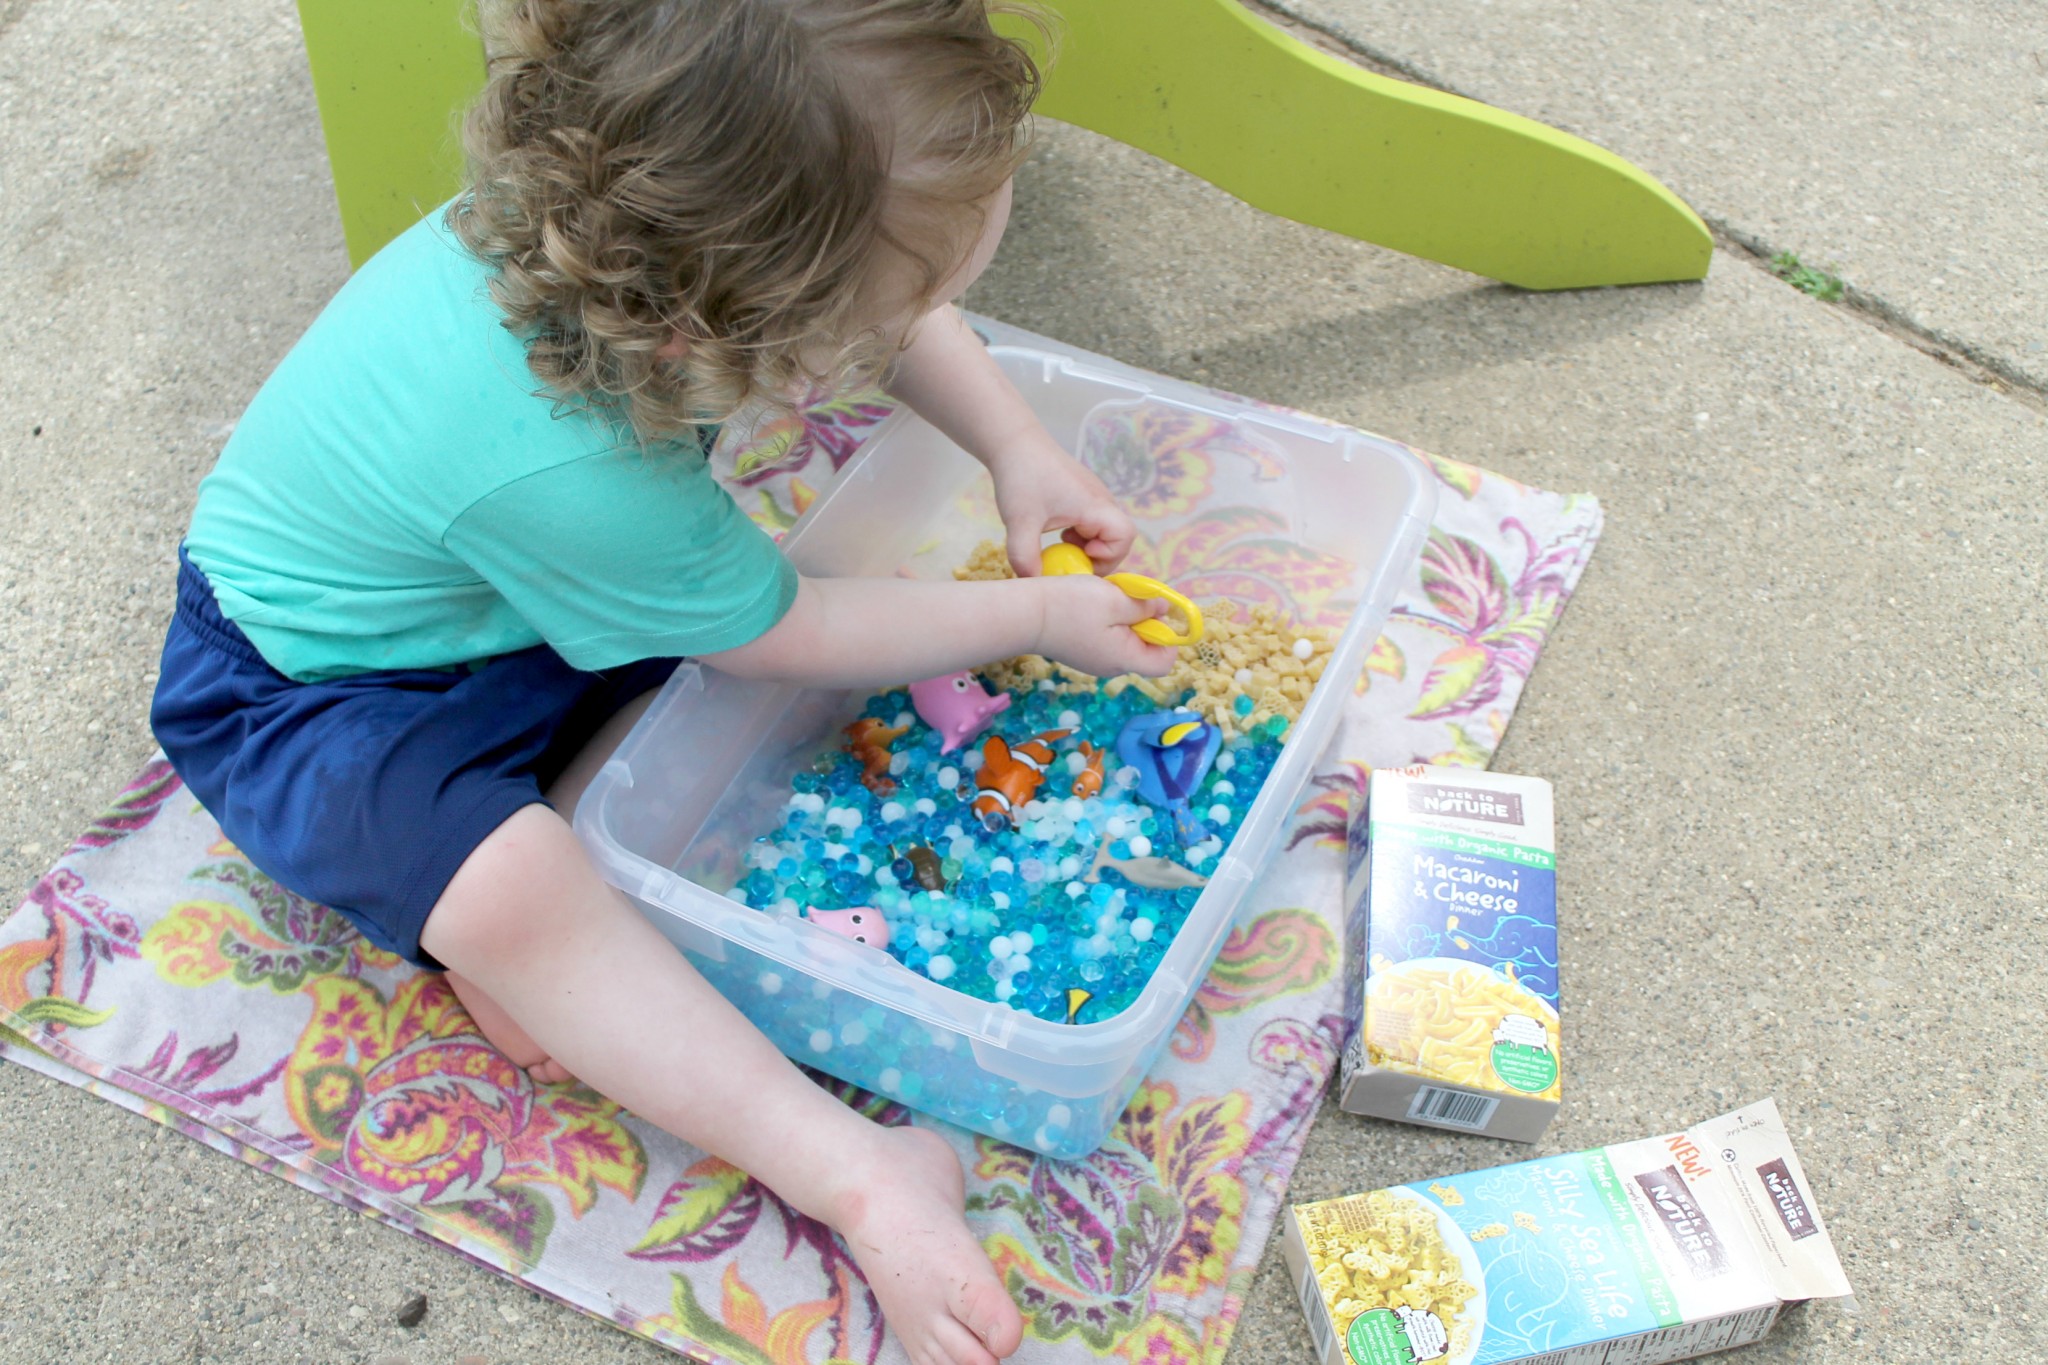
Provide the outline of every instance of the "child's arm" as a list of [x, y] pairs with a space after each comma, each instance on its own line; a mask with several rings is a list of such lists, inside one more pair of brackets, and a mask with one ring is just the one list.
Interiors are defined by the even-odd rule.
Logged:
[[1070, 457], [1049, 434], [953, 305], [944, 305], [927, 316], [900, 357], [889, 383], [889, 391], [991, 469], [999, 509], [1007, 528], [1009, 559], [1018, 573], [1031, 577], [1040, 571], [1040, 547], [1044, 532], [1058, 529], [1087, 552], [1100, 570], [1113, 569], [1130, 550], [1136, 529], [1098, 478]]
[[1174, 650], [1142, 641], [1129, 627], [1164, 611], [1164, 603], [1135, 601], [1103, 579], [1081, 576], [957, 583], [885, 579], [803, 579], [791, 608], [773, 629], [742, 647], [703, 656], [703, 662], [738, 676], [851, 688], [901, 684], [1027, 653], [1041, 654], [1097, 677], [1133, 673], [1159, 677], [1173, 667]]

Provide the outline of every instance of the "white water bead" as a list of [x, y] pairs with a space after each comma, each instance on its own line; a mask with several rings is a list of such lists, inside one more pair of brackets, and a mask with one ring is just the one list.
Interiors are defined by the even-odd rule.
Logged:
[[927, 972], [932, 980], [942, 982], [951, 977], [955, 970], [955, 964], [949, 955], [941, 954], [932, 957], [927, 964]]
[[1214, 762], [1215, 769], [1220, 772], [1229, 772], [1234, 768], [1236, 761], [1234, 754], [1226, 751], [1219, 754]]
[[1074, 798], [1069, 798], [1062, 804], [1061, 811], [1066, 821], [1071, 822], [1078, 821], [1084, 817], [1085, 811], [1085, 805], [1081, 800]]
[[1135, 767], [1126, 766], [1117, 771], [1115, 780], [1120, 787], [1132, 787], [1139, 783], [1141, 775]]
[[901, 777], [907, 772], [910, 760], [908, 755], [903, 753], [892, 754], [889, 765], [889, 771], [892, 776]]
[[937, 774], [937, 782], [942, 790], [951, 790], [959, 785], [960, 779], [960, 773], [958, 769], [950, 765], [941, 768]]
[[846, 1024], [840, 1029], [840, 1040], [848, 1046], [858, 1046], [866, 1041], [868, 1034], [868, 1027], [857, 1019]]
[[1113, 840], [1122, 838], [1126, 834], [1128, 827], [1122, 818], [1113, 816], [1105, 823], [1104, 830], [1107, 837]]
[[779, 974], [772, 972], [763, 972], [758, 979], [758, 985], [763, 993], [769, 995], [777, 994], [782, 990], [783, 981]]
[[882, 805], [879, 814], [883, 822], [890, 823], [901, 821], [908, 812], [906, 807], [899, 802], [889, 801]]
[[1057, 727], [1062, 729], [1075, 730], [1080, 727], [1082, 719], [1078, 712], [1070, 709], [1061, 712], [1057, 718]]
[[1139, 833], [1129, 840], [1129, 847], [1133, 857], [1140, 858], [1152, 855], [1153, 844], [1149, 837]]
[[825, 1052], [831, 1048], [833, 1040], [829, 1031], [822, 1029], [816, 1029], [809, 1036], [809, 1045], [812, 1051]]
[[1147, 942], [1153, 937], [1156, 926], [1150, 918], [1140, 917], [1133, 920], [1129, 928], [1130, 937], [1139, 942]]
[[1013, 932], [1008, 936], [1015, 952], [1021, 954], [1028, 954], [1036, 944], [1030, 931], [1018, 930]]
[[989, 862], [989, 872], [994, 873], [1009, 873], [1014, 871], [1014, 864], [1008, 856], [999, 855]]
[[1077, 750], [1068, 754], [1065, 761], [1066, 769], [1070, 775], [1078, 776], [1087, 767], [1087, 758]]
[[989, 941], [988, 950], [991, 956], [998, 961], [1008, 958], [1014, 950], [1012, 943], [1007, 935], [1000, 935]]
[[1211, 807], [1207, 813], [1210, 822], [1216, 824], [1229, 824], [1233, 814], [1228, 806], [1220, 803]]
[[1213, 789], [1214, 794], [1221, 797], [1227, 797], [1236, 793], [1236, 789], [1233, 783], [1227, 780], [1219, 780], [1214, 784]]
[[999, 892], [993, 892], [990, 896], [991, 903], [997, 910], [1008, 910], [1011, 906], [1011, 900], [1007, 893]]
[[912, 808], [918, 815], [929, 816], [935, 814], [937, 808], [935, 802], [929, 798], [919, 798], [914, 804]]
[[1239, 690], [1248, 690], [1253, 681], [1254, 676], [1251, 670], [1247, 668], [1240, 668], [1233, 674], [1233, 681]]
[[1314, 653], [1314, 644], [1306, 638], [1298, 638], [1293, 642], [1292, 653], [1296, 659], [1305, 662], [1312, 658]]
[[985, 760], [985, 756], [979, 748], [974, 748], [966, 751], [962, 756], [960, 762], [971, 772], [978, 772]]
[[993, 992], [997, 1000], [1005, 1002], [1009, 1001], [1015, 994], [1015, 987], [1008, 979], [997, 982]]

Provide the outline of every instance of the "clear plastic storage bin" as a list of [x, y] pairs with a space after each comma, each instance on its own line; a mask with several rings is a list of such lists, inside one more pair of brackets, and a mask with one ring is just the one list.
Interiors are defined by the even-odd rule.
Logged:
[[[1333, 656], [1266, 783], [1154, 975], [1131, 1006], [1107, 1020], [1069, 1026], [973, 998], [913, 973], [889, 957], [798, 920], [751, 909], [720, 894], [739, 879], [751, 840], [778, 824], [791, 773], [834, 745], [869, 693], [745, 682], [686, 665], [669, 682], [584, 795], [574, 823], [598, 867], [789, 1057], [935, 1116], [1065, 1159], [1098, 1147], [1192, 1000], [1309, 780], [1433, 516], [1436, 483], [1413, 454], [1392, 443], [1149, 374], [986, 322], [994, 356], [1055, 437], [1124, 490], [1150, 476], [1150, 460], [1201, 461], [1205, 476], [1138, 500], [1142, 543], [1175, 546], [1170, 576], [1199, 599], [1245, 584], [1247, 556], [1270, 576], [1292, 563], [1314, 566], [1313, 618], [1343, 625]], [[903, 410], [880, 424], [783, 544], [805, 574], [946, 577], [979, 539], [1002, 539], [985, 470], [930, 426]], [[1199, 522], [1209, 534], [1176, 535]]]

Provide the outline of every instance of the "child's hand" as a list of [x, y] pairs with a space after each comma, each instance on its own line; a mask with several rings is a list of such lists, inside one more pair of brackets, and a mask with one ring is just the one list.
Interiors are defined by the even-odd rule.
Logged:
[[1034, 586], [1042, 591], [1043, 618], [1034, 652], [1098, 678], [1132, 673], [1160, 677], [1173, 668], [1177, 653], [1172, 647], [1147, 643], [1130, 628], [1138, 623], [1167, 614], [1167, 604], [1159, 600], [1138, 601], [1103, 579], [1084, 575], [1042, 578]]
[[1099, 478], [1065, 453], [1043, 428], [1034, 428], [990, 460], [998, 508], [1006, 527], [1008, 557], [1015, 572], [1029, 578], [1041, 572], [1040, 547], [1046, 531], [1062, 531], [1064, 539], [1084, 549], [1100, 574], [1114, 569], [1128, 553], [1136, 532], [1131, 518], [1119, 507]]

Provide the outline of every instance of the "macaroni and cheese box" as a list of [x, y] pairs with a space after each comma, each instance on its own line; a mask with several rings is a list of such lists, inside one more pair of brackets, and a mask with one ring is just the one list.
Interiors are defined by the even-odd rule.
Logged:
[[1767, 1334], [1786, 1302], [1847, 1297], [1851, 1292], [1775, 1105], [1768, 1099], [1684, 1132], [1290, 1208], [1283, 1249], [1323, 1365], [1658, 1365], [1753, 1343]]
[[1558, 1107], [1562, 1084], [1552, 790], [1544, 780], [1471, 769], [1419, 766], [1373, 771], [1364, 808], [1353, 811], [1350, 827], [1351, 873], [1346, 893], [1349, 981], [1346, 1017], [1359, 1024], [1343, 1058], [1340, 1103], [1345, 1111], [1528, 1142], [1539, 1139]]

